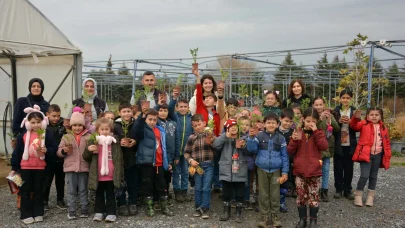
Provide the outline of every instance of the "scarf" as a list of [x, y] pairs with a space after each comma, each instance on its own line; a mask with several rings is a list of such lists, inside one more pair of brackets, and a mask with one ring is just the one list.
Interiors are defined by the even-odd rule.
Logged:
[[112, 142], [116, 143], [116, 139], [112, 136], [108, 136], [100, 135], [101, 136], [96, 136], [96, 138], [98, 142], [98, 144], [102, 146], [102, 160], [100, 174], [104, 176], [106, 176], [109, 174], [108, 163], [108, 146], [112, 144]]

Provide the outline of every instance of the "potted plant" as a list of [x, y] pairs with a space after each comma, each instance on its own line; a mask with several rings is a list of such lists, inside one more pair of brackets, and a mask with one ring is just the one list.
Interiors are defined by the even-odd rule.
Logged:
[[192, 72], [197, 71], [198, 69], [197, 56], [198, 48], [194, 48], [196, 49], [190, 49], [190, 53], [191, 53], [193, 59], [192, 68]]
[[404, 133], [398, 126], [395, 119], [390, 119], [392, 120], [386, 121], [388, 122], [387, 124], [390, 141], [391, 150], [393, 151], [397, 151], [401, 152], [404, 145], [403, 140], [404, 142]]
[[40, 144], [38, 148], [37, 149], [37, 156], [39, 157], [43, 157], [45, 155], [41, 150], [44, 146], [45, 148], [45, 136], [46, 130], [45, 130], [41, 128], [39, 128], [36, 132], [38, 136], [38, 140], [40, 141]]
[[88, 140], [89, 145], [97, 145], [98, 140], [97, 139], [97, 133], [95, 132], [91, 134], [89, 138], [89, 142]]
[[91, 112], [92, 106], [93, 105], [89, 103], [90, 97], [90, 96], [86, 90], [84, 90], [84, 93], [82, 97], [83, 101], [85, 102], [84, 107], [85, 111], [87, 112]]
[[141, 101], [141, 105], [146, 108], [149, 109], [150, 107], [150, 101], [148, 100], [154, 100], [153, 95], [151, 95], [151, 90], [152, 90], [149, 86], [145, 86], [144, 89], [144, 95], [145, 99]]
[[123, 136], [122, 141], [124, 143], [122, 143], [124, 147], [129, 147], [129, 144], [130, 138], [127, 137], [128, 132], [129, 124], [127, 124], [123, 122], [122, 123]]
[[68, 149], [68, 151], [64, 151], [68, 154], [71, 154], [73, 150], [73, 147], [71, 137], [68, 135], [73, 135], [73, 134], [72, 130], [68, 130], [68, 129], [66, 130], [67, 134], [63, 135], [63, 137], [62, 137], [64, 140], [65, 141], [65, 145]]
[[180, 86], [182, 83], [183, 79], [185, 76], [185, 74], [180, 74], [176, 81], [176, 82], [175, 86], [173, 90], [174, 90], [179, 93], [181, 92], [181, 86]]
[[229, 73], [225, 71], [222, 68], [219, 70], [221, 75], [221, 79], [218, 83], [217, 87], [220, 88], [224, 89], [225, 85], [225, 82], [229, 74]]
[[211, 119], [210, 121], [209, 119], [207, 126], [204, 130], [205, 134], [206, 132], [206, 136], [205, 140], [207, 144], [212, 144], [212, 140], [214, 135], [215, 123], [213, 119]]
[[242, 99], [239, 100], [240, 107], [244, 107], [244, 99], [243, 99], [247, 94], [248, 96], [247, 92], [247, 88], [245, 84], [241, 84], [239, 87], [239, 95]]

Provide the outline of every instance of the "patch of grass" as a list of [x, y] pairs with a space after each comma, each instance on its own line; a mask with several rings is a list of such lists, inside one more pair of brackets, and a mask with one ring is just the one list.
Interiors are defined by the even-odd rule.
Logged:
[[394, 166], [405, 167], [405, 162], [393, 162], [392, 161], [391, 166]]
[[404, 156], [401, 152], [397, 151], [392, 151], [392, 156], [395, 157], [403, 157]]

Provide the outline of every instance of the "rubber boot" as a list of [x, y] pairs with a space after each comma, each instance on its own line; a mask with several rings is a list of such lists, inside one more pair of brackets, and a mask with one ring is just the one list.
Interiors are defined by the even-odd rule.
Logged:
[[174, 192], [175, 194], [175, 198], [176, 202], [181, 202], [179, 203], [184, 202], [184, 198], [181, 191], [179, 190], [175, 190]]
[[286, 203], [286, 195], [288, 191], [287, 189], [281, 188], [280, 191], [280, 212], [285, 213], [289, 212], [288, 211], [288, 209]]
[[307, 224], [307, 207], [305, 206], [297, 206], [300, 220], [298, 224], [297, 223], [296, 228], [305, 228]]
[[373, 203], [375, 195], [375, 190], [372, 190], [368, 189], [368, 194], [366, 202], [366, 206], [371, 207], [373, 207]]
[[166, 215], [167, 216], [174, 216], [174, 214], [170, 209], [169, 211], [168, 204], [168, 196], [161, 196], [160, 199], [161, 210], [162, 214]]
[[146, 215], [149, 217], [153, 217], [155, 213], [153, 207], [154, 206], [153, 197], [151, 196], [149, 196], [145, 198], [145, 202], [147, 206]]
[[231, 206], [230, 202], [224, 202], [223, 205], [224, 212], [223, 216], [220, 217], [220, 221], [225, 221], [229, 220], [231, 211]]
[[236, 206], [236, 217], [235, 221], [238, 223], [241, 223], [242, 221], [242, 212], [243, 204], [239, 202]]
[[320, 207], [310, 207], [310, 224], [309, 228], [315, 228], [319, 227], [317, 225], [317, 218], [318, 218], [317, 216], [319, 208]]
[[193, 200], [191, 196], [188, 194], [187, 190], [181, 190], [181, 194], [185, 202], [189, 202]]
[[321, 200], [324, 202], [329, 202], [328, 191], [328, 189], [322, 189], [322, 187], [320, 191], [321, 193]]
[[363, 206], [362, 195], [363, 195], [363, 191], [356, 190], [355, 195], [354, 203], [356, 206], [361, 207]]

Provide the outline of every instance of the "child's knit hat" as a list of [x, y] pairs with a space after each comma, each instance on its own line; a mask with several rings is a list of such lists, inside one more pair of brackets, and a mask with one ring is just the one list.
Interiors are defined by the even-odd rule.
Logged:
[[83, 114], [82, 113], [82, 109], [79, 107], [75, 107], [73, 110], [73, 112], [70, 118], [70, 124], [71, 126], [75, 124], [79, 124], [85, 126], [85, 118]]
[[[31, 114], [35, 112], [42, 114], [43, 118], [41, 125], [41, 129], [46, 129], [48, 124], [49, 124], [48, 118], [40, 111], [40, 107], [38, 105], [34, 105], [31, 109], [31, 107], [24, 108], [24, 112], [28, 114], [26, 116], [23, 120], [21, 124], [21, 128], [25, 126], [26, 130], [27, 128], [25, 143], [24, 147], [23, 160], [28, 160], [29, 158], [29, 153], [28, 149], [30, 140], [30, 135], [32, 128], [32, 127], [28, 119]], [[42, 138], [41, 145], [39, 146], [44, 146], [45, 140], [45, 133], [43, 133]], [[42, 160], [45, 158], [41, 158]]]

